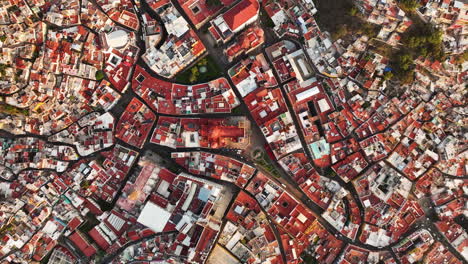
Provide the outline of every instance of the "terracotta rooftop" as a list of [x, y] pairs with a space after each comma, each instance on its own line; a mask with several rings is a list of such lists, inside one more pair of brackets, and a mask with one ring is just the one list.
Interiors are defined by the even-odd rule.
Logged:
[[259, 3], [255, 0], [243, 0], [223, 14], [223, 18], [231, 30], [234, 31], [243, 26], [247, 22], [258, 14], [259, 8]]

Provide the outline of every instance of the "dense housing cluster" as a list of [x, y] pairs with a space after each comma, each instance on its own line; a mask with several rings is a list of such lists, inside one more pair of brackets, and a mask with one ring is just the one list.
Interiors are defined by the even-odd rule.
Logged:
[[[328, 1], [298, 0], [259, 1], [249, 0], [8, 0], [0, 2], [0, 215], [0, 263], [208, 263], [290, 264], [303, 263], [347, 264], [466, 263], [468, 259], [468, 236], [466, 229], [468, 200], [466, 123], [468, 2], [461, 0], [332, 0], [341, 14], [330, 13]], [[350, 25], [328, 26], [339, 16], [355, 22]]]

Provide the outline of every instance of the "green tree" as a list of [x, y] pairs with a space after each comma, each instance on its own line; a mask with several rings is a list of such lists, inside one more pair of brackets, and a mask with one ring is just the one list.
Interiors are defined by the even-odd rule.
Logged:
[[112, 204], [109, 203], [101, 199], [97, 199], [96, 202], [99, 206], [102, 211], [108, 211], [112, 210], [113, 207]]
[[349, 15], [354, 16], [356, 16], [358, 14], [358, 10], [357, 8], [353, 6], [349, 11]]
[[3, 77], [6, 73], [6, 70], [9, 66], [10, 65], [0, 63], [0, 73]]
[[96, 80], [100, 81], [100, 80], [104, 79], [105, 75], [105, 74], [102, 70], [98, 70], [95, 75]]
[[411, 55], [407, 53], [404, 54], [399, 56], [398, 57], [397, 59], [398, 67], [401, 69], [405, 71], [409, 70], [413, 63], [413, 59]]
[[96, 262], [99, 263], [103, 260], [106, 255], [106, 252], [100, 249], [99, 249], [95, 256], [94, 257]]
[[83, 181], [82, 181], [80, 185], [82, 188], [83, 189], [88, 189], [90, 185], [91, 184], [89, 180], [85, 180]]
[[457, 64], [461, 64], [466, 61], [468, 61], [468, 50], [466, 51], [465, 51], [461, 54], [456, 55], [455, 58], [455, 63]]
[[402, 84], [409, 84], [413, 82], [414, 80], [414, 71], [410, 70], [412, 71], [406, 71], [401, 74], [399, 79]]
[[426, 41], [432, 44], [436, 45], [440, 45], [442, 42], [442, 36], [443, 32], [439, 29], [437, 29], [432, 32], [430, 32], [426, 39]]
[[333, 35], [333, 39], [335, 39], [336, 40], [341, 38], [348, 34], [348, 31], [346, 25], [339, 25], [336, 31], [335, 31]]
[[429, 53], [428, 51], [428, 56], [430, 55], [434, 57], [435, 59], [440, 60], [445, 60], [446, 55], [444, 51], [443, 50], [442, 45], [432, 45], [432, 47], [428, 48], [432, 51]]
[[[414, 65], [414, 52], [408, 49], [405, 49], [393, 55], [392, 59], [390, 63], [392, 68], [392, 72], [393, 76], [384, 76], [385, 79], [389, 77], [389, 79], [394, 77], [403, 84], [407, 84], [411, 83], [414, 79], [414, 73], [413, 69]], [[391, 73], [387, 73], [388, 75]]]
[[427, 57], [429, 53], [427, 48], [424, 47], [420, 49], [420, 55], [424, 57]]
[[420, 5], [418, 1], [419, 0], [400, 0], [400, 4], [402, 8], [408, 11], [413, 11], [417, 9]]
[[362, 24], [361, 29], [360, 31], [371, 38], [375, 37], [378, 33], [377, 27], [367, 22]]
[[303, 263], [308, 264], [318, 264], [319, 262], [311, 255], [307, 253], [303, 253], [301, 256], [301, 257], [303, 261]]
[[38, 48], [36, 47], [35, 46], [34, 51], [32, 57], [34, 59], [38, 58], [40, 53]]
[[208, 60], [205, 58], [204, 58], [200, 60], [198, 64], [200, 66], [206, 66], [208, 64]]
[[442, 39], [443, 32], [439, 29], [435, 29], [429, 24], [425, 23], [421, 21], [416, 21], [412, 28], [403, 34], [402, 38], [402, 42], [405, 47], [409, 48], [410, 53], [417, 57], [423, 56], [424, 57], [431, 57], [440, 60], [444, 58], [445, 54], [443, 50]]
[[384, 79], [387, 80], [391, 80], [389, 79], [393, 78], [393, 73], [390, 71], [388, 71], [384, 73]]
[[206, 3], [208, 7], [217, 7], [222, 6], [222, 2], [219, 0], [207, 0]]
[[191, 68], [191, 73], [189, 78], [189, 82], [192, 83], [193, 83], [198, 79], [199, 75], [198, 67], [195, 67]]
[[421, 43], [421, 38], [419, 37], [409, 37], [407, 41], [407, 45], [408, 47], [413, 49], [419, 47]]
[[274, 22], [273, 21], [265, 10], [262, 8], [260, 12], [260, 20], [262, 24], [263, 25], [269, 28], [274, 28], [275, 26]]

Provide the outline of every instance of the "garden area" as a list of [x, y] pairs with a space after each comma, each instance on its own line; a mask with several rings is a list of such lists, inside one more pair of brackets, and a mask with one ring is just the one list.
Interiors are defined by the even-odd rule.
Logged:
[[10, 104], [3, 103], [1, 99], [0, 100], [0, 113], [6, 114], [6, 115], [25, 116], [29, 116], [29, 109], [24, 109], [9, 105]]
[[104, 79], [105, 78], [105, 74], [104, 71], [100, 70], [98, 70], [95, 75], [96, 80], [99, 81]]
[[281, 176], [278, 171], [275, 167], [271, 160], [268, 156], [263, 150], [258, 149], [253, 152], [253, 158], [257, 165], [261, 166], [264, 170], [268, 172], [272, 175], [278, 178], [282, 177]]
[[206, 57], [198, 61], [195, 65], [188, 69], [180, 73], [175, 76], [175, 80], [177, 83], [186, 84], [204, 83], [220, 77], [222, 74], [220, 67], [219, 67], [211, 56], [206, 56]]

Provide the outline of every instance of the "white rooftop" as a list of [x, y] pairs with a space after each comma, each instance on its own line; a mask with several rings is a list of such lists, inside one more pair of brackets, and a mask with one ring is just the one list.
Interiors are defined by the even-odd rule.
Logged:
[[318, 87], [316, 86], [312, 88], [311, 88], [300, 93], [296, 94], [296, 97], [297, 101], [301, 101], [306, 99], [319, 93], [320, 91]]
[[330, 107], [326, 99], [321, 99], [317, 102], [321, 113], [328, 111], [330, 108]]
[[167, 211], [163, 208], [151, 202], [147, 202], [147, 203], [141, 212], [137, 220], [137, 222], [141, 224], [146, 226], [155, 232], [162, 232], [164, 228], [169, 220], [171, 213]]
[[128, 42], [128, 33], [122, 30], [116, 30], [106, 35], [106, 40], [108, 44], [110, 47], [118, 49], [124, 47]]

